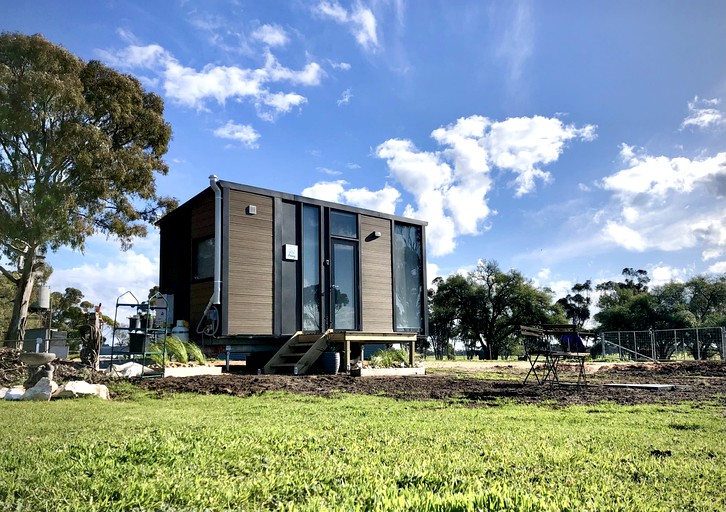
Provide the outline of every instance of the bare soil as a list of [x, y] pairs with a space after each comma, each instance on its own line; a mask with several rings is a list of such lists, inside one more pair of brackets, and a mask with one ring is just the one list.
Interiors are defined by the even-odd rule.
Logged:
[[[475, 407], [499, 405], [507, 401], [526, 404], [540, 404], [556, 407], [579, 404], [584, 405], [606, 402], [628, 405], [655, 403], [714, 403], [726, 407], [726, 361], [699, 361], [656, 363], [585, 363], [586, 385], [576, 385], [578, 370], [576, 363], [560, 363], [559, 368], [560, 384], [538, 384], [532, 375], [526, 383], [522, 383], [530, 367], [527, 362], [430, 361], [425, 362], [427, 372], [426, 376], [374, 377], [350, 377], [346, 375], [308, 375], [302, 376], [231, 374], [177, 378], [150, 378], [132, 380], [137, 385], [162, 395], [181, 392], [208, 394], [222, 394], [244, 397], [267, 392], [284, 391], [298, 394], [331, 397], [341, 392], [347, 393], [386, 396], [401, 400], [437, 400], [462, 403]], [[103, 383], [112, 380], [105, 374], [91, 370], [75, 361], [55, 360], [55, 380], [60, 383], [81, 379], [94, 383]], [[27, 374], [27, 367], [18, 361], [20, 351], [0, 348], [0, 387], [22, 382]], [[671, 384], [671, 389], [618, 388], [606, 386], [614, 383], [645, 384]]]
[[[386, 396], [401, 400], [439, 400], [459, 402], [472, 406], [495, 406], [507, 401], [528, 404], [540, 404], [556, 407], [595, 404], [605, 401], [625, 405], [686, 402], [726, 404], [726, 363], [718, 361], [665, 363], [586, 363], [587, 385], [576, 386], [578, 367], [574, 364], [561, 364], [559, 370], [560, 384], [540, 384], [531, 376], [527, 383], [522, 384], [529, 367], [528, 363], [483, 363], [454, 364], [430, 362], [429, 374], [424, 376], [394, 377], [350, 377], [346, 375], [313, 375], [299, 376], [231, 374], [182, 378], [146, 379], [135, 381], [142, 387], [163, 394], [182, 392], [210, 394], [224, 394], [243, 397], [267, 392], [284, 391], [298, 394], [331, 397], [340, 392], [347, 393]], [[612, 383], [651, 384], [668, 384], [674, 386], [667, 390], [607, 387]]]

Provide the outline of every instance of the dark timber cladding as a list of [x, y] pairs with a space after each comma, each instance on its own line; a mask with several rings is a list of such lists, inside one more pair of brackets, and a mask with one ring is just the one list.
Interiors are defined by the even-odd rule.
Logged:
[[221, 192], [221, 229], [215, 238], [215, 194], [210, 186], [160, 220], [160, 287], [162, 293], [174, 295], [174, 320], [188, 320], [192, 337], [199, 342], [201, 335], [197, 331], [213, 293], [216, 243], [221, 250], [220, 281], [220, 305], [213, 307], [219, 315], [219, 324], [212, 343], [267, 343], [289, 337], [299, 330], [311, 335], [328, 331], [365, 334], [365, 339], [387, 339], [398, 334], [426, 335], [425, 222], [354, 207], [222, 181], [218, 181]]
[[[195, 203], [192, 209], [190, 223], [191, 243], [205, 238], [214, 236], [214, 195], [211, 193], [202, 197], [199, 201]], [[199, 282], [194, 282], [189, 285], [190, 294], [189, 299], [189, 310], [190, 330], [197, 326], [204, 312], [204, 310], [212, 294], [213, 284], [211, 281], [201, 281]], [[190, 278], [190, 273], [188, 270], [185, 277], [188, 283]], [[177, 318], [184, 318], [176, 314]], [[191, 252], [191, 246], [188, 250]]]
[[[372, 332], [393, 332], [391, 246], [391, 220], [362, 215], [360, 220], [361, 228], [361, 262], [362, 316], [362, 330]], [[375, 236], [375, 232], [381, 232], [380, 238]]]
[[[227, 258], [223, 263], [224, 273], [222, 277], [227, 291], [222, 331], [226, 334], [250, 334], [269, 335], [273, 334], [274, 223], [273, 198], [231, 189], [224, 187], [224, 191], [227, 196], [225, 201], [228, 218], [225, 227], [227, 242]], [[250, 205], [256, 208], [256, 214], [249, 213]]]

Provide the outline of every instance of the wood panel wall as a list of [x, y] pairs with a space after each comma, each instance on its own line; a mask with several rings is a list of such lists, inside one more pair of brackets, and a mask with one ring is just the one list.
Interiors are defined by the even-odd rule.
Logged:
[[[214, 220], [215, 216], [214, 207], [214, 194], [210, 191], [209, 195], [201, 199], [192, 209], [190, 223], [190, 231], [191, 235], [190, 246], [188, 249], [189, 255], [189, 268], [188, 273], [185, 277], [188, 283], [191, 278], [192, 253], [195, 239], [204, 238], [214, 235]], [[201, 282], [192, 282], [189, 286], [189, 318], [183, 318], [189, 321], [190, 325], [190, 332], [194, 332], [213, 293], [213, 281], [203, 281]]]
[[[251, 334], [268, 335], [273, 334], [274, 307], [273, 303], [274, 253], [274, 215], [273, 198], [234, 190], [229, 190], [228, 252], [229, 257], [226, 263], [227, 295], [227, 334]], [[256, 215], [247, 215], [246, 208], [250, 205], [256, 206], [257, 210]]]
[[[393, 332], [392, 273], [391, 240], [392, 226], [390, 220], [361, 215], [361, 272], [362, 304], [362, 330], [369, 332]], [[374, 238], [370, 235], [376, 231], [381, 232], [381, 238]]]

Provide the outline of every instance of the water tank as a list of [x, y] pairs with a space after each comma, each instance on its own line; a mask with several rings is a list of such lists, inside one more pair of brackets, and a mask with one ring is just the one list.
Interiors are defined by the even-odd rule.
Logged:
[[46, 285], [42, 285], [38, 287], [37, 298], [38, 308], [42, 310], [46, 310], [50, 309], [50, 287]]

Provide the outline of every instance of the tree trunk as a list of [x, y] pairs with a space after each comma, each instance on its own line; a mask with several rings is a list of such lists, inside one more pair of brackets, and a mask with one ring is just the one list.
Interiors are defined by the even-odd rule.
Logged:
[[33, 288], [35, 279], [34, 265], [36, 253], [36, 249], [31, 247], [27, 249], [23, 256], [23, 264], [16, 290], [12, 315], [5, 338], [5, 346], [10, 348], [21, 349], [25, 334], [29, 303]]

